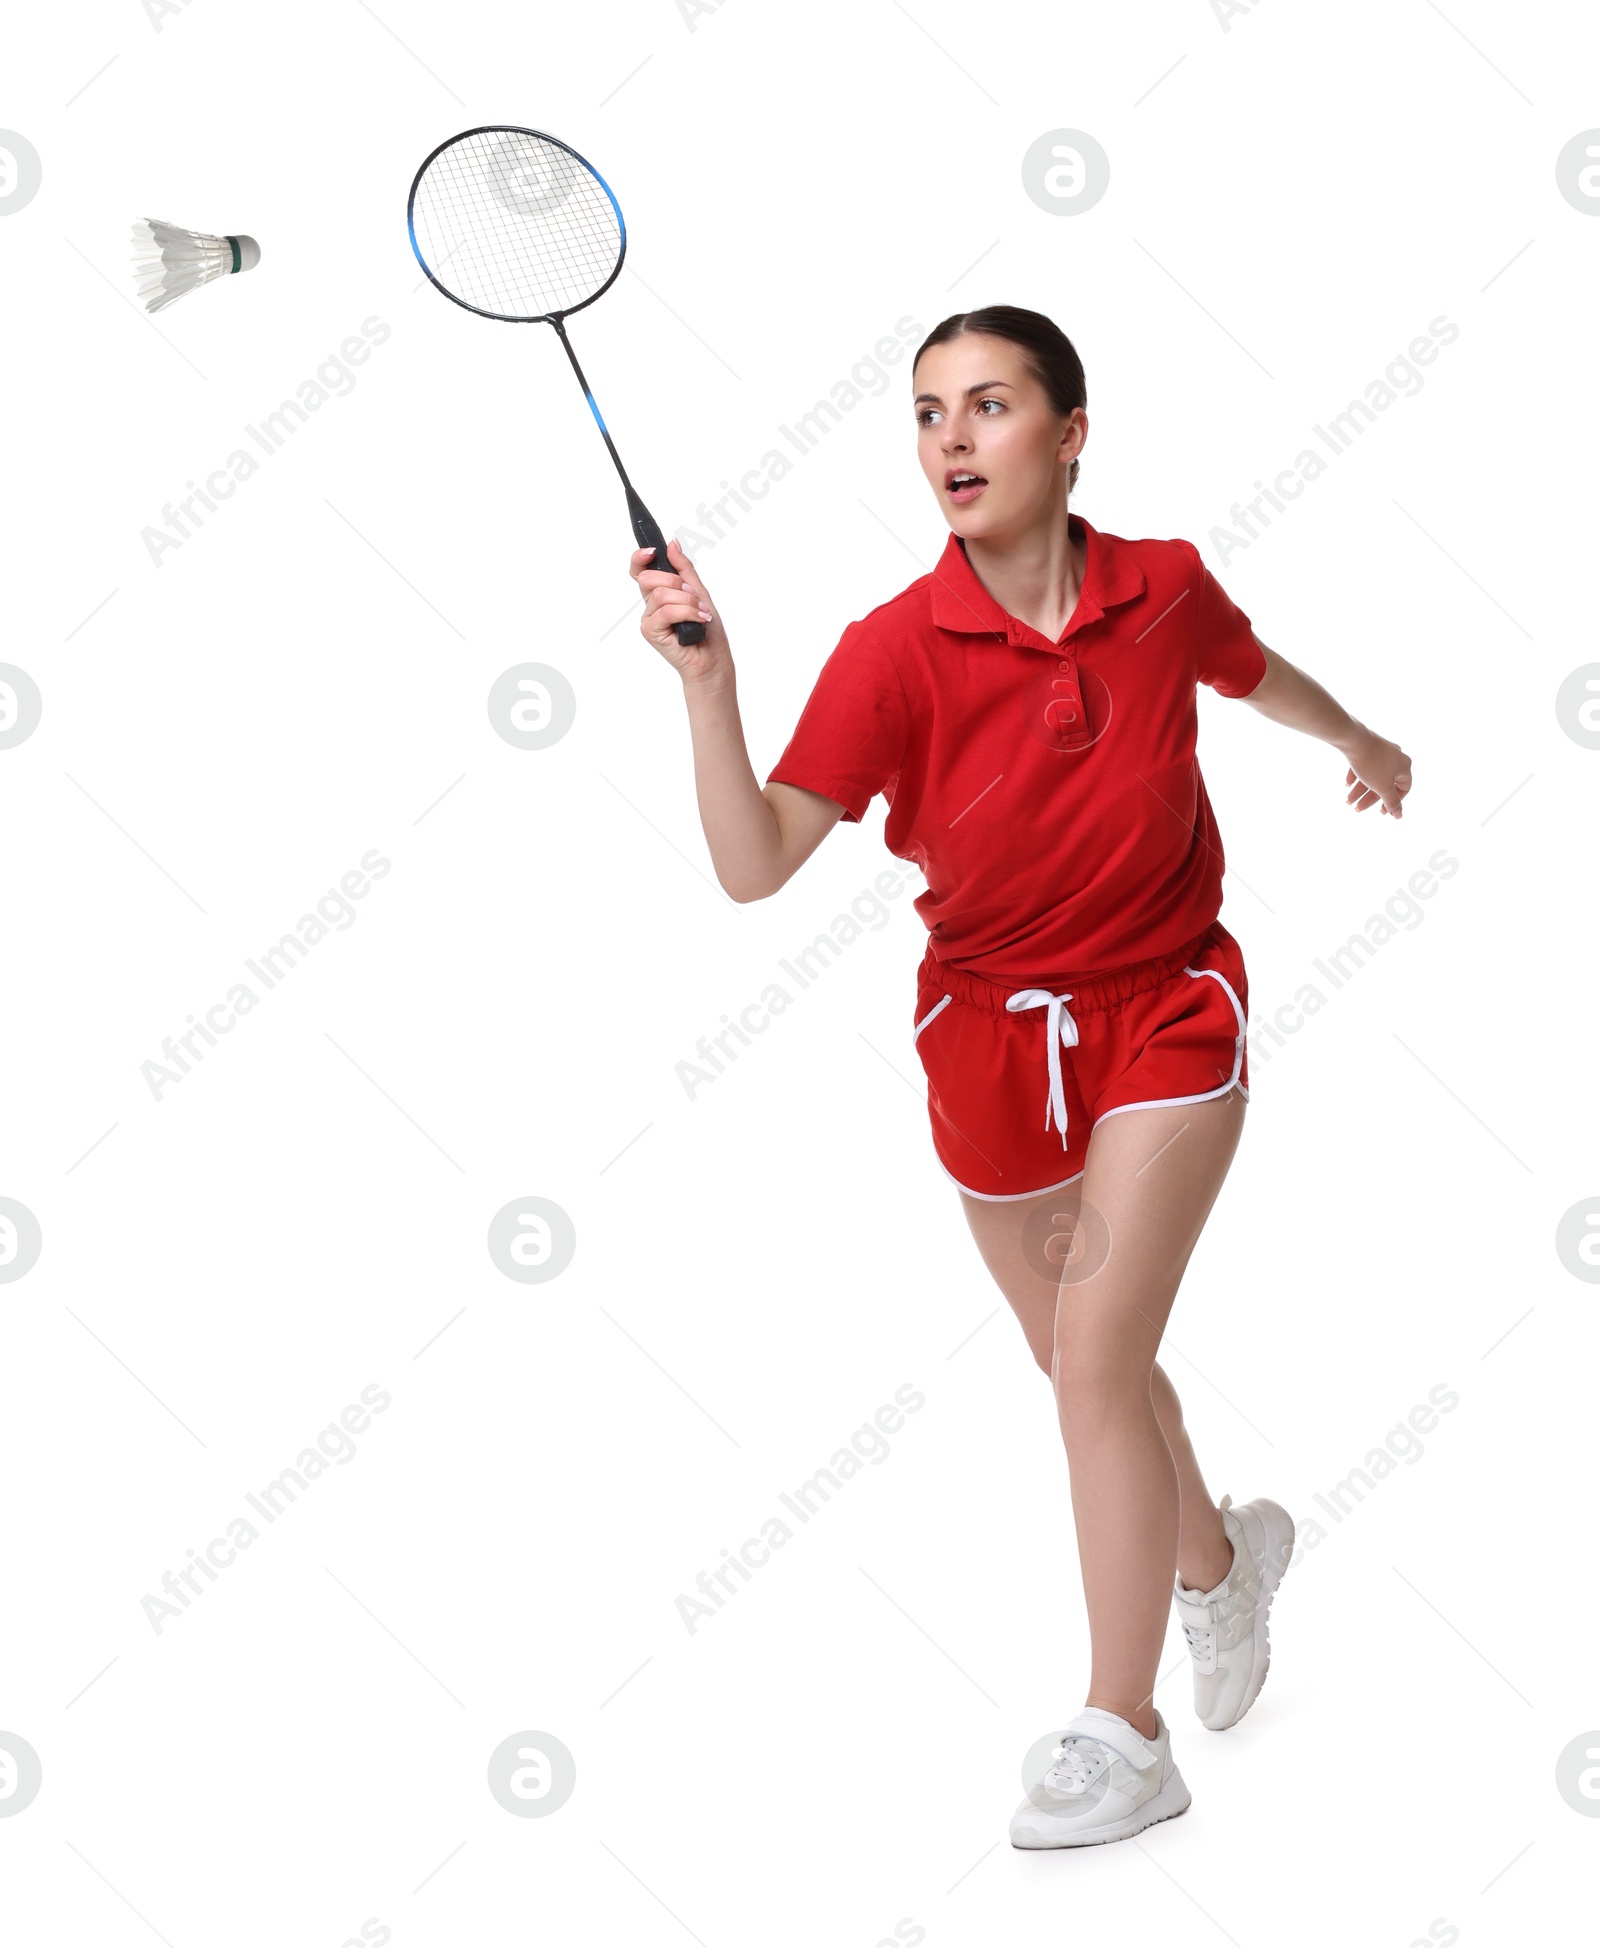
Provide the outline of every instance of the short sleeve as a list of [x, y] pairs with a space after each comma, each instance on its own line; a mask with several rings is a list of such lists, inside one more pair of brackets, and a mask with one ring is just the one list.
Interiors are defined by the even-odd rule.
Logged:
[[767, 781], [797, 786], [834, 799], [844, 807], [844, 820], [859, 823], [872, 798], [898, 777], [907, 747], [910, 712], [897, 668], [882, 641], [862, 622], [852, 622], [823, 666], [792, 735]]
[[1232, 601], [1206, 567], [1192, 543], [1185, 543], [1198, 575], [1195, 625], [1197, 679], [1225, 697], [1234, 698], [1249, 696], [1267, 672], [1265, 655], [1254, 637], [1249, 618]]

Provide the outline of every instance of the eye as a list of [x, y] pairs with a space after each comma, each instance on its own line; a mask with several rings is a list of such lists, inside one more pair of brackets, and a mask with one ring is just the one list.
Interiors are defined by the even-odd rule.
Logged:
[[1004, 403], [993, 396], [987, 396], [978, 402], [979, 407], [990, 405], [994, 405], [1004, 411]]
[[929, 408], [921, 408], [916, 415], [918, 425], [925, 425], [929, 423], [930, 415], [937, 409]]

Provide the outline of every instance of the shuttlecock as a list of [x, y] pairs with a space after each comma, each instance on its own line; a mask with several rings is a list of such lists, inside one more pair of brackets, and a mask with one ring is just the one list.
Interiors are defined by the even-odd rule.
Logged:
[[218, 278], [254, 268], [260, 257], [259, 245], [251, 236], [216, 236], [184, 229], [156, 219], [144, 219], [133, 225], [135, 279], [139, 295], [148, 311], [160, 309], [191, 291]]

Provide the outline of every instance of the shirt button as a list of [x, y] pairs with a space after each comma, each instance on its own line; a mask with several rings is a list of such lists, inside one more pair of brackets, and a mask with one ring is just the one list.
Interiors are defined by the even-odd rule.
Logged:
[[1058, 666], [1062, 672], [1069, 672], [1072, 666], [1070, 662], [1066, 660], [1061, 660]]

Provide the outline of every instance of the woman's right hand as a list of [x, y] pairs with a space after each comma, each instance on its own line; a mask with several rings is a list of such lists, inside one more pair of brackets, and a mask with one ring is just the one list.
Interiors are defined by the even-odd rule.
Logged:
[[[697, 681], [718, 675], [731, 667], [731, 652], [723, 626], [680, 543], [675, 538], [667, 542], [668, 564], [658, 568], [651, 550], [640, 548], [630, 556], [630, 572], [646, 598], [640, 626], [642, 635], [669, 663], [685, 681]], [[691, 620], [701, 622], [705, 632], [702, 642], [683, 647], [676, 639], [674, 623]]]

